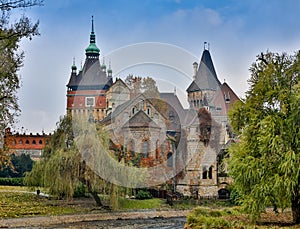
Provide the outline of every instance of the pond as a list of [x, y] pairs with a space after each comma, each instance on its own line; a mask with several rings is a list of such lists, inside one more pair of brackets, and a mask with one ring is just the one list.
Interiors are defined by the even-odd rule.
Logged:
[[[46, 226], [42, 228], [57, 228], [61, 229], [72, 228], [79, 229], [88, 228], [107, 229], [111, 228], [116, 229], [168, 229], [183, 229], [186, 221], [186, 217], [174, 217], [170, 218], [156, 217], [158, 218], [144, 219], [130, 219], [110, 220], [92, 221], [76, 223], [71, 223], [56, 225], [52, 225], [48, 227]], [[39, 228], [41, 227], [36, 227]]]

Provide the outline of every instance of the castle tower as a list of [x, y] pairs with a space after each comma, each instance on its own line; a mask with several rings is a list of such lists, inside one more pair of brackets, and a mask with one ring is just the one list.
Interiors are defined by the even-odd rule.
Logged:
[[90, 41], [89, 46], [85, 50], [86, 57], [84, 65], [81, 70], [77, 74], [77, 68], [74, 60], [71, 70], [71, 75], [69, 81], [67, 85], [67, 114], [78, 115], [85, 115], [88, 119], [90, 111], [92, 112], [95, 120], [100, 120], [104, 118], [106, 110], [106, 92], [110, 87], [112, 83], [111, 69], [108, 76], [106, 72], [101, 68], [100, 59], [99, 61], [100, 53], [100, 49], [96, 45], [96, 36], [94, 30], [94, 21], [92, 16], [92, 27], [90, 37]]
[[209, 103], [212, 99], [214, 95], [219, 88], [221, 84], [217, 76], [208, 47], [204, 47], [204, 49], [199, 66], [197, 63], [193, 63], [194, 71], [193, 81], [187, 89], [188, 97], [188, 101], [190, 105], [190, 108], [198, 109], [204, 107], [209, 108]]

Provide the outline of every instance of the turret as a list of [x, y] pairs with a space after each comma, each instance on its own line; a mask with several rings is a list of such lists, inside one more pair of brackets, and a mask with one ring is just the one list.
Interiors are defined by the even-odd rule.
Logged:
[[96, 45], [96, 36], [94, 30], [94, 24], [93, 15], [92, 18], [92, 28], [90, 36], [90, 42], [89, 46], [85, 49], [87, 58], [91, 57], [94, 58], [98, 58], [100, 54], [100, 50]]
[[196, 62], [193, 63], [193, 68], [194, 72], [193, 75], [193, 79], [196, 79], [197, 71], [198, 67], [198, 63]]
[[71, 67], [71, 72], [72, 76], [74, 73], [76, 76], [77, 72], [77, 68], [75, 64], [75, 58], [73, 58], [73, 65]]

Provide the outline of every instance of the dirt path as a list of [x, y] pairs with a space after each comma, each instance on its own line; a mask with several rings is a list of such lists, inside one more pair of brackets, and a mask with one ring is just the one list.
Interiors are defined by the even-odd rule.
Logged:
[[0, 222], [0, 228], [16, 228], [45, 227], [49, 227], [59, 225], [74, 223], [91, 222], [96, 221], [113, 220], [144, 219], [166, 218], [179, 217], [185, 217], [190, 212], [189, 210], [179, 211], [172, 210], [164, 211], [148, 210], [150, 211], [124, 212], [113, 212], [84, 214], [68, 215], [49, 216], [29, 217], [23, 218], [1, 219]]

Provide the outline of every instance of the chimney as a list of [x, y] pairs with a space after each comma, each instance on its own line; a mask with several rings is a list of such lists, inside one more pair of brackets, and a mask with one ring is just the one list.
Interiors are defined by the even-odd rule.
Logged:
[[194, 61], [193, 66], [194, 71], [193, 78], [196, 79], [196, 76], [198, 67], [198, 63], [196, 61], [195, 63]]

